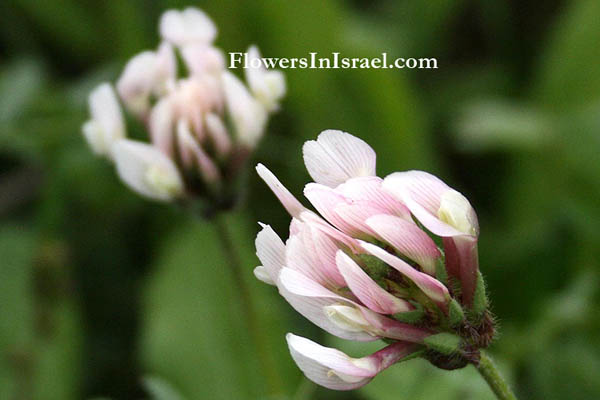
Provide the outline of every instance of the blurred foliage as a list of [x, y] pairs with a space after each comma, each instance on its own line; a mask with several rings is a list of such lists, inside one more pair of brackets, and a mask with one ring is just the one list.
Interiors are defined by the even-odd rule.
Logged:
[[[354, 393], [333, 393], [304, 382], [288, 354], [283, 334], [289, 330], [360, 356], [371, 347], [333, 340], [295, 314], [271, 288], [253, 280], [255, 221], [270, 222], [282, 236], [287, 230], [288, 217], [265, 186], [251, 172], [249, 194], [242, 209], [228, 217], [228, 227], [244, 258], [244, 277], [260, 307], [259, 322], [265, 327], [271, 373], [263, 370], [243, 322], [242, 308], [210, 223], [195, 220], [177, 210], [144, 201], [126, 190], [106, 163], [93, 157], [80, 136], [80, 126], [86, 118], [86, 95], [100, 80], [114, 80], [128, 57], [157, 43], [156, 25], [162, 10], [192, 4], [180, 1], [7, 0], [0, 5], [0, 399], [74, 399], [78, 398], [235, 399], [490, 399], [490, 394], [471, 367], [446, 374], [417, 359], [391, 368], [366, 387]], [[194, 3], [210, 13], [221, 31], [217, 43], [227, 51], [239, 51], [256, 42], [265, 56], [301, 57], [312, 51], [358, 56], [376, 56], [385, 50], [391, 56], [438, 57], [439, 70], [286, 70], [289, 94], [254, 159], [267, 164], [296, 195], [308, 179], [301, 162], [301, 143], [326, 128], [342, 129], [361, 136], [377, 150], [380, 175], [403, 169], [428, 169], [465, 193], [477, 208], [482, 229], [480, 256], [502, 332], [492, 349], [522, 399], [600, 399], [600, 310], [598, 287], [600, 260], [600, 45], [600, 3], [596, 0], [487, 2], [438, 0], [268, 1], [221, 0]]]

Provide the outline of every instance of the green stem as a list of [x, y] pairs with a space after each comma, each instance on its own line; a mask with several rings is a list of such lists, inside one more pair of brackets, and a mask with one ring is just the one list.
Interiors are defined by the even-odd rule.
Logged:
[[261, 333], [261, 328], [256, 311], [252, 295], [243, 275], [244, 274], [240, 258], [227, 227], [227, 222], [221, 214], [217, 214], [212, 218], [223, 253], [235, 284], [248, 330], [256, 348], [257, 354], [262, 370], [265, 375], [270, 392], [274, 394], [281, 392], [279, 376], [265, 340], [265, 335]]
[[491, 358], [483, 351], [481, 351], [479, 363], [475, 365], [477, 369], [499, 400], [516, 400], [516, 397], [509, 387], [507, 383], [503, 378]]

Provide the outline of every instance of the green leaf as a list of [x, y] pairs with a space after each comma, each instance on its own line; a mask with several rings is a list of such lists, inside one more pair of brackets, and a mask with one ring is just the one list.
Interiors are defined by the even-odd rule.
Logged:
[[600, 98], [600, 71], [597, 67], [600, 63], [600, 48], [596, 39], [600, 36], [600, 2], [593, 0], [577, 0], [565, 4], [567, 10], [560, 14], [560, 19], [552, 34], [552, 39], [540, 61], [541, 70], [539, 74], [536, 96], [544, 103], [559, 111], [576, 106], [585, 105]]
[[257, 281], [251, 272], [258, 262], [252, 247], [255, 234], [247, 228], [243, 217], [237, 215], [228, 217], [227, 222], [243, 264], [242, 277], [248, 285], [259, 313], [257, 324], [260, 328], [268, 351], [267, 357], [276, 375], [264, 370], [245, 322], [240, 297], [227, 265], [214, 228], [210, 222], [197, 220], [182, 224], [178, 230], [166, 238], [153, 275], [148, 283], [145, 296], [142, 346], [142, 361], [147, 373], [163, 377], [177, 387], [186, 399], [237, 399], [257, 397], [261, 393], [279, 394], [292, 392], [299, 374], [289, 354], [284, 335], [292, 323], [286, 319], [287, 306], [274, 288]]
[[174, 387], [167, 382], [163, 379], [155, 376], [147, 376], [143, 378], [143, 384], [146, 389], [150, 394], [153, 400], [183, 400], [183, 398]]

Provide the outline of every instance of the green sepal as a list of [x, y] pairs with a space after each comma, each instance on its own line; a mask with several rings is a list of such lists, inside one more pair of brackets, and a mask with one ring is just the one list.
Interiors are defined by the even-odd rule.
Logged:
[[482, 275], [480, 271], [478, 271], [477, 280], [473, 298], [473, 302], [471, 312], [473, 317], [475, 321], [479, 321], [484, 314], [488, 307], [488, 299], [486, 293], [485, 283]]
[[418, 323], [422, 321], [425, 315], [425, 311], [422, 306], [418, 305], [418, 306], [415, 310], [399, 313], [394, 314], [393, 317], [398, 321], [410, 324], [414, 324]]
[[428, 337], [424, 339], [424, 343], [428, 348], [444, 355], [451, 355], [460, 352], [460, 346], [462, 341], [460, 337], [454, 334], [446, 332], [442, 332]]
[[358, 256], [361, 265], [366, 273], [376, 282], [381, 285], [383, 281], [383, 279], [387, 277], [391, 270], [391, 267], [386, 264], [385, 262], [374, 256], [367, 254], [360, 254]]
[[449, 312], [448, 314], [450, 326], [455, 327], [462, 323], [465, 318], [465, 315], [459, 303], [455, 299], [451, 299], [449, 306]]
[[383, 280], [384, 285], [383, 283], [382, 287], [389, 292], [397, 297], [404, 298], [409, 298], [410, 296], [410, 292], [408, 288], [400, 286], [399, 284], [387, 278]]
[[446, 269], [444, 257], [441, 257], [436, 260], [435, 269], [436, 267], [435, 275], [436, 273], [436, 279], [442, 283], [446, 286], [447, 286], [448, 280], [447, 270]]

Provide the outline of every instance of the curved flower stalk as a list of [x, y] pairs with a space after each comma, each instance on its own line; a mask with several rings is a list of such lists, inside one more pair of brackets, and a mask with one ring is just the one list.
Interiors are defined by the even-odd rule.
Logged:
[[[285, 94], [285, 80], [281, 71], [267, 70], [263, 67], [246, 70], [247, 87], [240, 79], [226, 70], [222, 52], [213, 43], [217, 35], [217, 28], [211, 19], [198, 8], [165, 11], [160, 20], [159, 29], [162, 40], [157, 49], [144, 51], [134, 56], [126, 65], [116, 84], [116, 92], [109, 83], [103, 83], [91, 93], [89, 100], [91, 118], [83, 127], [83, 132], [92, 150], [114, 162], [121, 180], [138, 194], [157, 201], [175, 201], [206, 200], [212, 211], [232, 206], [233, 184], [247, 159], [263, 135], [270, 114], [278, 109], [279, 103]], [[119, 103], [141, 123], [147, 133], [148, 142], [126, 137], [125, 121]], [[257, 46], [251, 46], [248, 53], [253, 57], [260, 57]], [[178, 67], [178, 56], [183, 60], [182, 66]]]
[[[372, 148], [360, 139], [342, 131], [329, 130], [321, 133], [316, 140], [306, 142], [303, 148], [304, 163], [314, 181], [305, 185], [304, 194], [318, 213], [309, 210], [289, 192], [265, 166], [258, 164], [257, 171], [292, 217], [288, 239], [284, 242], [269, 226], [264, 224], [256, 239], [257, 255], [262, 264], [253, 271], [257, 278], [275, 286], [292, 307], [309, 320], [331, 334], [344, 339], [359, 341], [385, 340], [388, 346], [367, 357], [354, 359], [337, 350], [323, 347], [308, 340], [289, 334], [287, 338], [292, 356], [308, 378], [321, 385], [336, 390], [354, 389], [367, 383], [380, 371], [411, 356], [421, 355], [440, 368], [453, 369], [479, 363], [481, 350], [489, 345], [495, 333], [493, 316], [489, 310], [484, 283], [478, 268], [477, 243], [479, 229], [475, 211], [465, 197], [432, 175], [421, 171], [396, 172], [383, 179], [376, 176], [376, 155]], [[435, 238], [441, 238], [441, 248], [436, 243]]]

